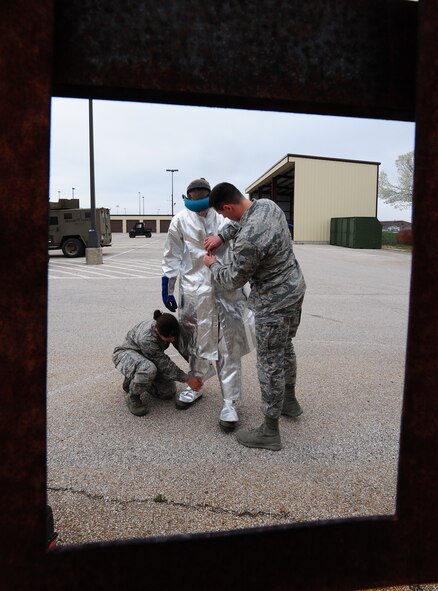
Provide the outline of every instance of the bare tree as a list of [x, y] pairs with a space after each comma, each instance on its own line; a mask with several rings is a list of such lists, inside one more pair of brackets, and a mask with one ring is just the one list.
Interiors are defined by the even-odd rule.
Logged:
[[379, 198], [398, 209], [404, 209], [408, 207], [412, 204], [413, 186], [414, 160], [414, 153], [413, 151], [400, 155], [395, 162], [397, 170], [397, 184], [393, 184], [389, 181], [387, 173], [382, 170], [379, 176]]

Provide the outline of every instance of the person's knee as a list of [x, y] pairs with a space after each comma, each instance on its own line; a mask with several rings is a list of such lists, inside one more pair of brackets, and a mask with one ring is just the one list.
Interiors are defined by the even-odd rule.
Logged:
[[139, 384], [143, 384], [148, 385], [152, 383], [155, 379], [157, 375], [157, 368], [150, 360], [146, 359], [137, 365], [134, 377], [133, 378], [133, 382]]

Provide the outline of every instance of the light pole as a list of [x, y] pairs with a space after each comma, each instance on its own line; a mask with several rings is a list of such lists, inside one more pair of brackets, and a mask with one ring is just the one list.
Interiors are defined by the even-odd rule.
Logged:
[[117, 210], [117, 214], [118, 216], [119, 209], [119, 205], [116, 205]]
[[145, 214], [144, 203], [144, 196], [142, 196], [143, 202], [143, 216]]
[[173, 176], [174, 172], [178, 172], [178, 169], [166, 169], [167, 172], [171, 172], [172, 184], [171, 203], [171, 214], [172, 218], [174, 214], [174, 209], [173, 190]]
[[95, 190], [95, 176], [94, 153], [94, 135], [93, 112], [93, 106], [92, 99], [89, 99], [89, 142], [90, 164], [90, 206], [91, 214], [89, 234], [88, 248], [100, 248], [100, 243], [96, 228], [96, 213]]
[[74, 198], [74, 193], [75, 189], [73, 186], [72, 191], [72, 198]]
[[61, 191], [58, 191], [58, 199], [60, 199], [60, 195]]

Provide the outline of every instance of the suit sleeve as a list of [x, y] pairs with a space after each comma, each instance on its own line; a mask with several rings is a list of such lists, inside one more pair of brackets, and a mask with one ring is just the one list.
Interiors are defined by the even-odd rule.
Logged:
[[182, 236], [176, 223], [175, 224], [171, 223], [168, 232], [165, 243], [163, 255], [162, 268], [163, 274], [173, 281], [171, 286], [172, 288], [172, 294], [174, 284], [180, 272], [184, 249], [184, 241]]
[[150, 341], [147, 351], [142, 351], [142, 354], [155, 364], [158, 370], [162, 373], [169, 379], [184, 383], [188, 378], [188, 374], [182, 370], [171, 360], [169, 356], [162, 351], [159, 346], [151, 342]]
[[225, 288], [230, 290], [239, 288], [246, 284], [251, 278], [259, 266], [260, 262], [260, 254], [256, 246], [250, 242], [241, 240], [236, 243], [232, 253], [232, 259], [230, 265], [222, 265], [218, 262], [211, 264], [210, 269], [215, 281]]
[[229, 222], [219, 229], [219, 234], [223, 240], [225, 242], [226, 242], [234, 238], [237, 234], [239, 230], [239, 226], [237, 223], [233, 222]]

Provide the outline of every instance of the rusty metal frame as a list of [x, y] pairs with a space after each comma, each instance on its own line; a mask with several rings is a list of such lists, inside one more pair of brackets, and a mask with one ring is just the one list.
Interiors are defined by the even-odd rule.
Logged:
[[[221, 589], [225, 587], [261, 589], [348, 589], [438, 581], [437, 457], [438, 439], [438, 252], [435, 238], [438, 219], [438, 40], [438, 5], [437, 1], [374, 0], [228, 0], [212, 4], [197, 0], [125, 0], [61, 0], [54, 4], [53, 0], [5, 0], [0, 7], [0, 168], [1, 384], [0, 445], [2, 552], [0, 557], [2, 581], [7, 589], [103, 589], [116, 585], [125, 589], [142, 589], [155, 580], [161, 588]], [[45, 428], [47, 289], [47, 205], [50, 138], [50, 98], [54, 95], [330, 114], [416, 121], [416, 163], [413, 225], [414, 248], [396, 513], [392, 516], [336, 520], [247, 530], [79, 546], [45, 554], [46, 457]], [[226, 585], [215, 573], [219, 564], [227, 563], [233, 575]], [[25, 222], [26, 240], [19, 235]]]

